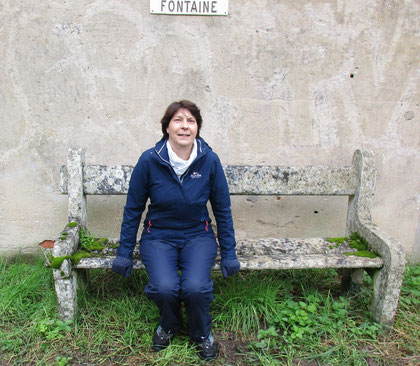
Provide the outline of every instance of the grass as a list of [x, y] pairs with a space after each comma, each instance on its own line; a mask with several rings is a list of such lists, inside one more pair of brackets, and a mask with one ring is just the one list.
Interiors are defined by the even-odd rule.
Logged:
[[[367, 275], [359, 296], [348, 298], [341, 297], [337, 271], [331, 270], [267, 271], [244, 272], [226, 280], [218, 273], [213, 273], [215, 298], [212, 307], [215, 335], [220, 344], [221, 356], [210, 364], [217, 365], [414, 365], [420, 364], [420, 309], [420, 265], [407, 267], [394, 329], [391, 335], [383, 334], [378, 324], [372, 321], [368, 310], [372, 283]], [[12, 264], [0, 259], [0, 365], [190, 365], [205, 364], [197, 357], [195, 347], [190, 343], [185, 329], [181, 330], [167, 350], [158, 353], [150, 352], [151, 337], [158, 323], [158, 314], [154, 304], [147, 299], [142, 292], [148, 278], [144, 271], [134, 271], [129, 280], [104, 270], [90, 270], [88, 288], [80, 293], [80, 316], [75, 324], [63, 323], [58, 319], [52, 271], [44, 266], [41, 260], [32, 264], [19, 260]]]

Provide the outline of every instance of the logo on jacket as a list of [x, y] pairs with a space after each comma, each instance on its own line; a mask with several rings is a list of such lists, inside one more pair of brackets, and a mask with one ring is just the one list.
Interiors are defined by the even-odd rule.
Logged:
[[193, 172], [190, 177], [193, 179], [201, 178], [201, 174], [200, 174], [197, 172]]

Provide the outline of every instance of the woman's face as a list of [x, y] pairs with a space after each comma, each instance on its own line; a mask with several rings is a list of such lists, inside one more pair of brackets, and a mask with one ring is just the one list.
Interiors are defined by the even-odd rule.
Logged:
[[175, 150], [178, 148], [184, 149], [188, 147], [192, 148], [192, 146], [197, 135], [198, 125], [196, 120], [189, 110], [185, 108], [180, 108], [174, 115], [170, 121], [168, 126], [166, 130], [169, 136], [169, 140], [171, 147]]

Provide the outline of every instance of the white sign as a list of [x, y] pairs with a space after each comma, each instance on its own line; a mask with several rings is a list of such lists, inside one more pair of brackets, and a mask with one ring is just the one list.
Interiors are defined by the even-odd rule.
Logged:
[[186, 15], [228, 15], [228, 0], [150, 0], [150, 14], [163, 14]]

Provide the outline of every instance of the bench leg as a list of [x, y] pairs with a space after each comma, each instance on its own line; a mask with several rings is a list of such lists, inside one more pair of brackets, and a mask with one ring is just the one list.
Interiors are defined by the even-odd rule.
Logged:
[[55, 289], [56, 291], [58, 306], [59, 318], [63, 321], [74, 320], [77, 313], [77, 275], [75, 271], [72, 271], [70, 261], [66, 259], [59, 270], [54, 270]]
[[371, 307], [371, 311], [375, 320], [390, 330], [392, 326], [398, 305], [400, 290], [402, 283], [402, 276], [397, 275], [391, 276], [385, 268], [375, 270], [373, 277], [374, 292]]
[[88, 269], [77, 269], [77, 277], [78, 289], [79, 293], [80, 291], [84, 292], [88, 286], [89, 282], [89, 274]]
[[363, 282], [364, 272], [365, 271], [361, 268], [358, 268], [354, 269], [347, 269], [343, 274], [341, 282], [341, 292], [344, 294], [357, 294], [360, 290], [360, 288]]

